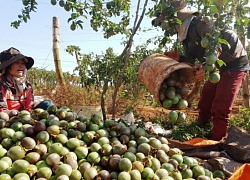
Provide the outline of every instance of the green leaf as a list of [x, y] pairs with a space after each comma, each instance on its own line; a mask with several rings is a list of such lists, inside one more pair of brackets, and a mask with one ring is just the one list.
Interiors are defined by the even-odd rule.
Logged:
[[73, 19], [77, 19], [75, 18], [79, 17], [79, 14], [75, 13], [71, 13], [71, 18]]
[[27, 22], [27, 18], [25, 17], [23, 17], [23, 20], [26, 24]]
[[78, 24], [78, 25], [82, 30], [83, 28], [82, 24]]
[[244, 0], [243, 3], [243, 5], [247, 5], [249, 1], [248, 0]]
[[84, 22], [81, 20], [76, 21], [77, 24], [82, 24]]
[[68, 23], [73, 20], [72, 18], [68, 18]]
[[93, 0], [94, 5], [95, 3], [100, 4], [100, 0]]
[[87, 16], [85, 15], [80, 15], [83, 17], [86, 19], [87, 19]]
[[226, 64], [223, 60], [219, 59], [218, 58], [217, 62], [220, 68], [221, 67], [224, 65], [226, 66]]
[[211, 5], [210, 8], [212, 12], [217, 13], [219, 12], [216, 6], [215, 5]]
[[220, 38], [219, 37], [217, 42], [220, 44], [224, 44], [228, 46], [230, 50], [231, 47], [229, 43], [224, 39]]

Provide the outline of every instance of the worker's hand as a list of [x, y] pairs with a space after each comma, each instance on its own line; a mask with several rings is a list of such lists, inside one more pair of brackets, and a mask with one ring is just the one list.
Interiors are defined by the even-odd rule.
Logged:
[[196, 65], [195, 67], [194, 74], [195, 78], [197, 81], [201, 81], [205, 79], [205, 70], [203, 66], [201, 65]]
[[180, 56], [178, 51], [176, 47], [174, 50], [175, 51], [168, 51], [163, 54], [167, 56], [168, 56], [168, 57], [173, 59], [177, 61], [179, 61]]
[[151, 21], [152, 26], [157, 27], [157, 26], [161, 26], [162, 21], [164, 21], [164, 17], [162, 16], [160, 16], [156, 18]]

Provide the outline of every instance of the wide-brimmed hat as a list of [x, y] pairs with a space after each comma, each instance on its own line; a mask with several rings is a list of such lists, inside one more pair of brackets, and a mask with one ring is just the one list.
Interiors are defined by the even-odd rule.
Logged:
[[177, 18], [181, 20], [183, 22], [188, 16], [192, 14], [199, 15], [199, 12], [196, 10], [188, 10], [188, 8], [186, 6], [186, 2], [182, 0], [178, 1], [173, 1], [171, 2], [171, 6], [172, 6], [177, 10], [178, 10], [177, 14]]
[[13, 47], [10, 48], [1, 52], [0, 55], [0, 71], [7, 67], [13, 63], [17, 61], [22, 59], [26, 59], [25, 62], [26, 68], [29, 69], [33, 66], [34, 62], [34, 59], [30, 57], [24, 55], [17, 49]]

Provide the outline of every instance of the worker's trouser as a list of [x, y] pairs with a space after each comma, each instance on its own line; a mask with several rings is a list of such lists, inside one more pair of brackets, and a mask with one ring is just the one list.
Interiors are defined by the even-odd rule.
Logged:
[[221, 140], [226, 134], [233, 105], [243, 81], [244, 81], [247, 72], [237, 71], [225, 71], [220, 74], [220, 81], [214, 84], [209, 81], [210, 80], [206, 81], [201, 92], [201, 96], [200, 100], [198, 104], [199, 112], [198, 122], [205, 124], [212, 120], [213, 122], [213, 133], [212, 135], [214, 140]]

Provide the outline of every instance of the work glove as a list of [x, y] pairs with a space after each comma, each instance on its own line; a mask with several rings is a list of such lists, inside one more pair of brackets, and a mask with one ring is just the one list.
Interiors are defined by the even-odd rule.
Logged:
[[178, 51], [176, 47], [174, 50], [175, 51], [168, 51], [163, 54], [167, 56], [168, 56], [168, 57], [173, 59], [177, 61], [179, 61], [180, 56]]
[[160, 16], [156, 18], [151, 21], [152, 26], [157, 27], [157, 26], [161, 26], [162, 21], [164, 21], [164, 17], [162, 16]]
[[203, 66], [199, 64], [200, 65], [197, 65], [193, 68], [195, 69], [194, 72], [194, 76], [197, 81], [199, 81], [199, 82], [204, 80], [205, 78], [205, 70]]

